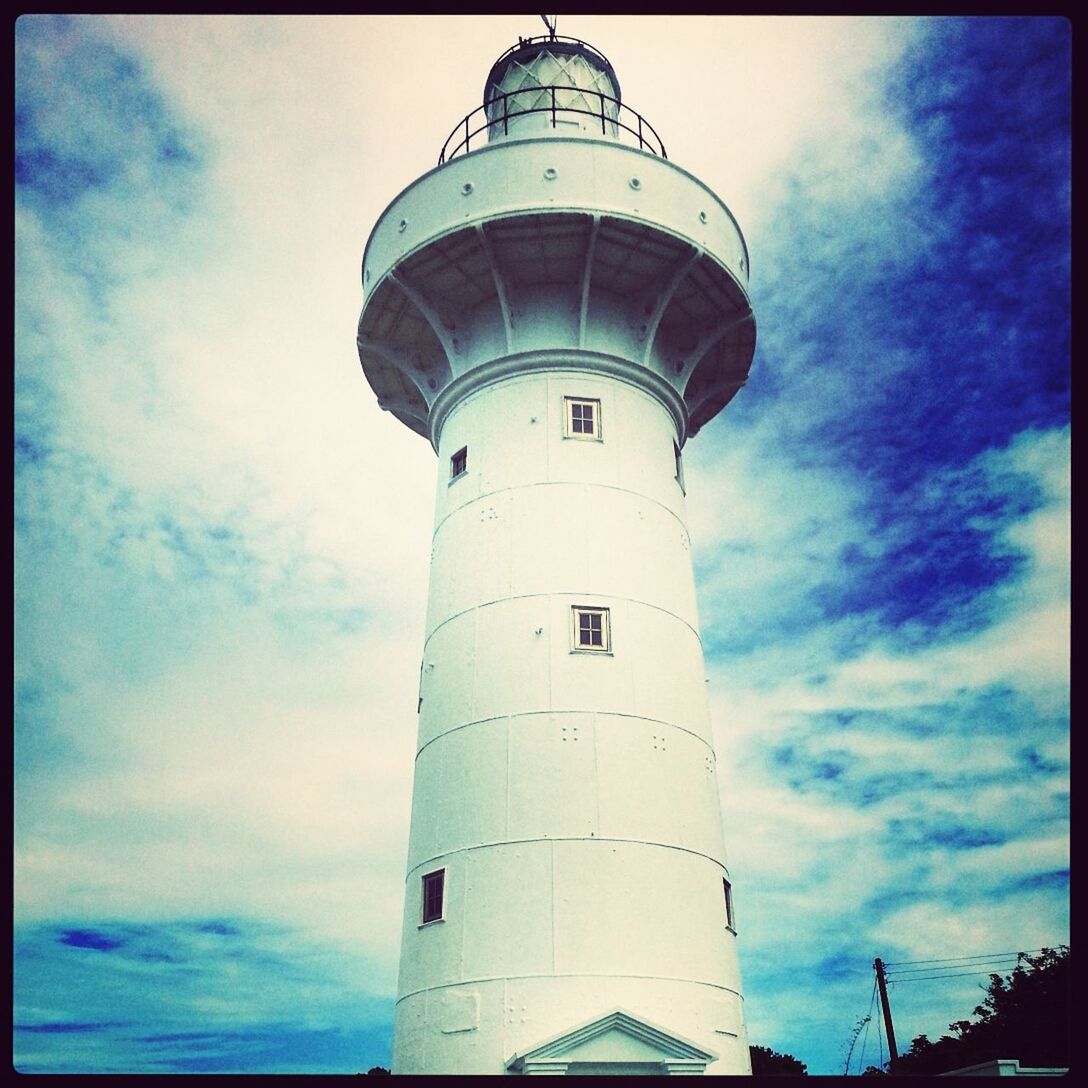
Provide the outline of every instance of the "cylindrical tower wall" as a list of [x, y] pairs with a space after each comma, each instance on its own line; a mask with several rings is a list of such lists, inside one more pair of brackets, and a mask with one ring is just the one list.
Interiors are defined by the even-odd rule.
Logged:
[[[394, 1072], [501, 1073], [513, 1053], [615, 1007], [664, 1025], [720, 1057], [707, 1071], [748, 1068], [736, 951], [723, 894], [724, 851], [674, 416], [659, 399], [621, 378], [578, 370], [557, 360], [556, 369], [518, 374], [471, 391], [449, 410], [438, 436], [439, 470], [426, 640], [420, 680], [419, 733], [394, 1050]], [[445, 882], [442, 918], [425, 922], [423, 877], [441, 870]], [[600, 643], [578, 626], [585, 614], [599, 617]]]

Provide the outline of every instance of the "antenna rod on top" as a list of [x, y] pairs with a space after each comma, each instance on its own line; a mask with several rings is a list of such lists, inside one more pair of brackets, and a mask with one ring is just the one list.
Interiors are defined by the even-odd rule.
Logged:
[[550, 34], [550, 37], [554, 39], [556, 37], [557, 15], [553, 16], [541, 15], [540, 17], [544, 22]]

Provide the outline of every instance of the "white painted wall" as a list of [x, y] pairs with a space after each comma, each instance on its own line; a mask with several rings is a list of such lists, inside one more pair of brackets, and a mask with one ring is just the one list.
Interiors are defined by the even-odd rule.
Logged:
[[[727, 928], [723, 894], [724, 852], [683, 492], [675, 476], [673, 415], [649, 393], [615, 377], [558, 368], [514, 376], [471, 392], [448, 413], [438, 439], [438, 479], [399, 991], [394, 1034], [393, 1072], [502, 1073], [509, 1058], [576, 1024], [622, 1008], [721, 1056], [707, 1072], [749, 1072], [734, 932]], [[571, 652], [570, 608], [576, 604], [610, 609], [612, 653]], [[601, 400], [601, 442], [565, 437], [564, 396]], [[421, 926], [421, 876], [446, 868], [445, 920]], [[467, 445], [468, 472], [450, 482], [450, 457]]]

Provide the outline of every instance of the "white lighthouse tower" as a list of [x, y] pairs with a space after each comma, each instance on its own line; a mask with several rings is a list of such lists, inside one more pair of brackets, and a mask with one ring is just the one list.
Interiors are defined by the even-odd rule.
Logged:
[[710, 188], [670, 161], [654, 128], [624, 104], [612, 65], [593, 47], [553, 34], [521, 41], [497, 60], [486, 80], [483, 106], [459, 122], [435, 167], [403, 191], [382, 214], [365, 248], [358, 344], [363, 369], [382, 407], [430, 442], [438, 454], [438, 476], [393, 1058], [394, 1073], [748, 1073], [750, 1068], [690, 551], [680, 450], [746, 381], [755, 343], [745, 242], [730, 212]]

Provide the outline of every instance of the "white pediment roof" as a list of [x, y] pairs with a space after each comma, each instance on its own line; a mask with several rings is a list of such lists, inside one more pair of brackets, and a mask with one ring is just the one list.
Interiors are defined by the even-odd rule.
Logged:
[[519, 1070], [527, 1063], [576, 1062], [607, 1063], [683, 1062], [702, 1065], [714, 1061], [718, 1056], [703, 1049], [686, 1039], [617, 1008], [609, 1014], [566, 1031], [512, 1057], [507, 1064], [508, 1068]]

